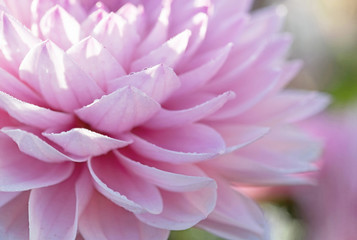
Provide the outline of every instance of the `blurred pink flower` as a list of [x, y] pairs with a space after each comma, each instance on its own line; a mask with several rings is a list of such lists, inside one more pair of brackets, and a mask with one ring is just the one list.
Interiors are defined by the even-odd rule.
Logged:
[[328, 103], [328, 96], [313, 92], [282, 90], [300, 68], [300, 61], [284, 62], [284, 56], [291, 42], [290, 35], [278, 33], [282, 22], [281, 9], [272, 8], [249, 14], [251, 1], [219, 0], [183, 1], [156, 0], [148, 1], [106, 1], [96, 4], [92, 1], [19, 0], [2, 0], [0, 29], [0, 106], [1, 110], [0, 163], [0, 239], [75, 239], [79, 231], [85, 240], [112, 239], [167, 239], [170, 230], [179, 230], [197, 226], [229, 239], [262, 239], [266, 237], [265, 221], [259, 208], [250, 200], [231, 188], [231, 184], [288, 184], [304, 182], [296, 173], [313, 169], [311, 162], [319, 153], [319, 145], [291, 124], [321, 110]]
[[296, 193], [296, 198], [302, 207], [302, 212], [307, 221], [307, 240], [333, 240], [337, 239], [352, 240], [356, 238], [357, 234], [356, 224], [357, 220], [356, 201], [357, 203], [357, 178], [356, 174], [357, 164], [357, 125], [356, 127], [357, 116], [356, 111], [352, 112], [345, 116], [341, 116], [347, 114], [326, 115], [304, 122], [304, 127], [316, 136], [322, 139], [325, 143], [325, 148], [322, 156], [320, 160], [321, 170], [318, 175], [316, 186], [306, 187], [299, 189]]

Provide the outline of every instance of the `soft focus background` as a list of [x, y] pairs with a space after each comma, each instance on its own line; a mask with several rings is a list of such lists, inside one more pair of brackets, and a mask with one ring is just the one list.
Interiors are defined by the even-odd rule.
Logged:
[[[300, 88], [318, 90], [330, 93], [333, 99], [330, 109], [344, 109], [351, 105], [356, 105], [357, 101], [357, 0], [300, 0], [296, 1], [292, 0], [257, 0], [254, 5], [254, 9], [258, 9], [265, 6], [277, 5], [281, 5], [281, 10], [287, 13], [286, 20], [285, 31], [292, 33], [295, 40], [289, 58], [300, 58], [306, 63], [303, 69], [293, 82], [291, 86]], [[273, 200], [262, 202], [261, 205], [271, 226], [271, 231], [272, 240], [304, 240], [304, 222], [301, 218], [298, 208], [294, 200], [283, 197], [277, 195]], [[208, 240], [218, 240], [219, 238], [197, 229], [191, 229], [186, 231], [174, 232], [170, 235], [170, 240], [188, 239], [197, 240], [203, 239]]]

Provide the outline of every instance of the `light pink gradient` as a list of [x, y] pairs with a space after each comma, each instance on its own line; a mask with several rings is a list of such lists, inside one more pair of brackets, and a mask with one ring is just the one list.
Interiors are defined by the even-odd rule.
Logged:
[[0, 10], [0, 154], [0, 238], [38, 240], [83, 238], [87, 240], [110, 239], [167, 239], [170, 230], [181, 230], [196, 226], [228, 239], [268, 239], [264, 215], [253, 201], [231, 188], [231, 185], [272, 185], [305, 183], [298, 173], [314, 169], [312, 161], [319, 155], [320, 145], [293, 124], [314, 114], [328, 105], [329, 98], [321, 93], [283, 89], [299, 70], [302, 64], [298, 61], [285, 61], [285, 55], [291, 43], [290, 35], [279, 33], [283, 18], [275, 6], [249, 14], [252, 1], [219, 0], [187, 1], [172, 0], [128, 1], [104, 1], [100, 3], [82, 0], [22, 0], [18, 1], [2, 0]]

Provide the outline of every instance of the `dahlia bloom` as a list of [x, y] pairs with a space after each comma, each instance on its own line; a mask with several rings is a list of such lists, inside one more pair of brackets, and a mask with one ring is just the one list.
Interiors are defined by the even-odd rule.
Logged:
[[320, 116], [311, 120], [304, 122], [303, 126], [316, 136], [325, 141], [325, 148], [319, 162], [321, 166], [321, 171], [317, 174], [317, 186], [305, 187], [296, 191], [296, 199], [302, 206], [302, 212], [307, 222], [307, 240], [331, 240], [338, 239], [351, 240], [356, 238], [357, 232], [356, 226], [357, 218], [356, 204], [357, 200], [357, 178], [356, 174], [357, 164], [357, 125], [356, 127], [357, 116], [356, 112], [348, 114], [344, 113], [345, 116], [326, 115]]
[[295, 128], [293, 123], [320, 111], [328, 103], [328, 98], [320, 93], [282, 90], [300, 68], [300, 61], [284, 62], [284, 56], [291, 42], [290, 35], [278, 33], [282, 22], [281, 10], [273, 8], [249, 14], [251, 1], [219, 0], [184, 1], [175, 0], [125, 1], [109, 0], [99, 3], [89, 0], [2, 0], [0, 18], [0, 112], [1, 116], [0, 153], [0, 238], [42, 240], [83, 238], [87, 240], [118, 239], [167, 239], [170, 230], [179, 230], [197, 226], [229, 239], [265, 239], [267, 233], [263, 215], [255, 203], [230, 187], [234, 184], [281, 184], [302, 182], [297, 173], [310, 170], [319, 148], [306, 134]]

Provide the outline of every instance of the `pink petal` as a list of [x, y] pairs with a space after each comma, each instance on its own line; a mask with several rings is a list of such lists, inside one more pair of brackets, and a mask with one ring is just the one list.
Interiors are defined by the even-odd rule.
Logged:
[[322, 143], [308, 135], [294, 128], [286, 126], [279, 126], [271, 129], [270, 133], [257, 141], [253, 144], [244, 148], [239, 151], [239, 155], [246, 158], [259, 162], [272, 168], [278, 169], [281, 171], [291, 172], [293, 173], [307, 171], [314, 168], [313, 161], [318, 158], [321, 153]]
[[191, 192], [181, 192], [179, 193], [166, 191], [162, 190], [161, 193], [164, 207], [162, 212], [156, 215], [147, 213], [136, 214], [136, 217], [143, 222], [154, 227], [155, 227], [173, 230], [183, 230], [191, 227], [207, 217], [213, 210], [216, 203], [216, 184], [213, 183], [201, 191]]
[[[131, 159], [122, 154], [118, 150], [115, 153], [119, 160], [127, 170], [131, 172], [139, 177], [144, 179], [148, 182], [157, 186], [164, 190], [176, 192], [190, 192], [199, 191], [208, 188], [215, 188], [215, 182], [210, 178], [206, 177], [200, 169], [194, 165], [182, 164], [178, 165], [162, 163], [152, 162], [147, 161], [147, 165]], [[138, 159], [142, 159], [141, 157], [137, 157]]]
[[40, 107], [29, 103], [23, 102], [5, 93], [0, 92], [0, 108], [4, 109], [8, 114], [17, 120], [27, 125], [35, 127], [41, 129], [46, 129], [57, 126], [65, 126], [73, 123], [74, 119], [72, 115], [64, 113], [58, 112], [53, 111], [49, 109]]
[[240, 125], [234, 124], [235, 125], [224, 123], [226, 124], [221, 124], [212, 124], [212, 126], [223, 138], [227, 146], [226, 152], [230, 152], [234, 151], [254, 142], [264, 136], [268, 133], [270, 129], [268, 127], [264, 127], [244, 125]]
[[208, 218], [200, 222], [197, 226], [226, 239], [267, 239], [265, 235], [266, 233], [267, 224], [263, 214], [258, 205], [248, 198], [230, 188], [229, 183], [218, 180], [218, 197], [216, 206], [213, 212], [208, 217]]
[[92, 187], [90, 183], [90, 177], [85, 168], [80, 176], [77, 170], [72, 176], [72, 177], [63, 182], [53, 186], [32, 190], [30, 195], [29, 206], [30, 240], [64, 239], [74, 239], [77, 234], [77, 226], [79, 217], [91, 195]]
[[305, 91], [299, 90], [286, 90], [270, 98], [258, 105], [254, 108], [248, 111], [240, 117], [240, 122], [253, 122], [274, 125], [278, 123], [285, 122], [285, 123], [294, 122], [307, 118], [319, 112], [325, 108], [330, 102], [330, 97], [327, 95], [322, 93]]
[[46, 41], [35, 47], [27, 54], [20, 67], [20, 77], [44, 97], [49, 105], [57, 109], [60, 109], [66, 111], [72, 111], [90, 103], [95, 99], [103, 95], [103, 91], [98, 86], [93, 79], [92, 79], [86, 74], [58, 47], [49, 41]]
[[226, 46], [218, 50], [214, 56], [210, 56], [208, 60], [201, 65], [191, 70], [179, 75], [181, 83], [181, 87], [172, 95], [175, 97], [190, 94], [201, 87], [206, 83], [213, 77], [214, 77], [225, 62], [232, 47], [232, 44], [227, 44]]
[[102, 98], [76, 111], [77, 116], [83, 121], [88, 123], [93, 127], [100, 130], [113, 133], [118, 133], [129, 130], [134, 127], [139, 125], [151, 118], [160, 108], [159, 104], [140, 90], [130, 86], [121, 88], [111, 94], [103, 96]]
[[25, 84], [12, 75], [6, 70], [0, 68], [0, 79], [1, 77], [0, 86], [0, 91], [4, 92], [16, 98], [26, 102], [33, 103], [31, 104], [43, 105], [44, 103], [43, 101], [38, 94], [37, 94]]
[[165, 42], [168, 36], [168, 30], [170, 11], [170, 6], [165, 6], [161, 8], [161, 10], [160, 14], [156, 22], [154, 27], [152, 29], [148, 34], [145, 39], [142, 40], [136, 51], [136, 55], [141, 57], [141, 56], [145, 55], [151, 51], [158, 47]]
[[274, 64], [280, 64], [280, 63], [284, 57], [292, 43], [292, 36], [289, 34], [280, 34], [277, 36], [275, 36], [270, 39], [269, 40], [266, 44], [266, 45], [260, 54], [259, 61], [255, 64], [266, 65], [270, 65], [274, 66]]
[[28, 204], [28, 193], [21, 193], [15, 198], [11, 201], [5, 205], [0, 207], [0, 238], [5, 240], [6, 239], [29, 239], [29, 235], [28, 208], [27, 210]]
[[42, 34], [45, 39], [49, 39], [59, 46], [63, 49], [67, 49], [75, 43], [79, 41], [80, 27], [79, 23], [77, 22], [75, 18], [71, 15], [64, 9], [58, 5], [56, 5], [47, 11], [42, 18], [40, 22], [40, 29]]
[[150, 240], [154, 239], [157, 240], [166, 240], [169, 234], [169, 230], [160, 229], [151, 227], [140, 221], [130, 212], [114, 204], [97, 192], [91, 199], [91, 201], [82, 215], [79, 222], [79, 228], [81, 233], [86, 240], [96, 240], [100, 239], [113, 240], [121, 239]]
[[222, 107], [226, 102], [233, 98], [236, 95], [232, 92], [227, 92], [218, 96], [192, 108], [181, 110], [171, 110], [161, 109], [159, 112], [143, 125], [145, 128], [156, 129], [160, 129], [173, 127], [177, 127], [196, 122], [212, 114]]
[[224, 141], [220, 135], [213, 129], [207, 126], [199, 124], [191, 124], [181, 128], [176, 128], [161, 130], [156, 130], [154, 131], [141, 129], [135, 132], [132, 136], [134, 142], [130, 146], [139, 154], [154, 160], [175, 163], [195, 162], [210, 159], [225, 151], [225, 146]]
[[240, 80], [246, 84], [237, 84], [235, 91], [236, 95], [235, 99], [229, 102], [221, 109], [215, 114], [209, 117], [210, 120], [216, 120], [230, 118], [241, 114], [261, 101], [269, 92], [273, 90], [278, 81], [280, 75], [280, 71], [270, 70], [260, 70], [256, 69], [255, 72], [250, 72], [245, 75], [241, 76]]
[[72, 157], [64, 154], [55, 148], [35, 134], [22, 129], [16, 128], [5, 127], [0, 130], [10, 137], [14, 141], [15, 141], [18, 146], [20, 151], [26, 154], [44, 162], [52, 163], [65, 162], [63, 161], [83, 162], [89, 159], [86, 157]]
[[56, 163], [48, 164], [28, 156], [20, 152], [14, 142], [9, 138], [3, 134], [0, 134], [0, 150], [1, 156], [7, 156], [0, 159], [0, 191], [22, 191], [56, 184], [67, 178], [72, 173], [74, 165], [71, 163]]
[[96, 157], [89, 160], [88, 165], [89, 169], [94, 181], [97, 190], [113, 202], [129, 211], [138, 213], [141, 212], [151, 212], [149, 213], [157, 214], [161, 212], [163, 207], [162, 199], [159, 191], [157, 187], [145, 181], [131, 173], [123, 169], [123, 167], [117, 158], [114, 154], [108, 154], [108, 155]]
[[108, 91], [112, 92], [120, 88], [127, 86], [132, 86], [142, 91], [156, 101], [160, 103], [166, 100], [173, 92], [179, 88], [180, 82], [174, 71], [170, 68], [161, 64], [144, 70], [143, 71], [124, 76], [120, 78], [112, 80], [108, 84]]
[[125, 19], [114, 13], [111, 13], [106, 16], [97, 24], [93, 30], [92, 36], [93, 36], [107, 48], [124, 68], [127, 69], [129, 63], [132, 59], [132, 55], [139, 41], [139, 37], [135, 30], [130, 25]]
[[128, 2], [124, 3], [116, 13], [120, 16], [127, 20], [127, 21], [132, 28], [135, 29], [140, 38], [146, 34], [147, 28], [147, 20], [145, 15], [149, 13], [144, 11], [144, 6], [140, 4], [138, 5], [133, 5], [136, 3], [132, 3]]
[[312, 182], [300, 176], [296, 175], [297, 174], [308, 171], [315, 171], [317, 168], [308, 163], [298, 163], [293, 166], [290, 166], [286, 168], [282, 168], [274, 166], [270, 166], [269, 163], [275, 158], [269, 158], [267, 164], [263, 161], [267, 158], [253, 159], [243, 157], [233, 153], [224, 155], [209, 162], [205, 162], [202, 166], [207, 172], [210, 168], [212, 173], [213, 172], [222, 176], [226, 179], [232, 182], [237, 182], [241, 184], [258, 185], [279, 185], [310, 184]]
[[7, 9], [9, 9], [11, 13], [11, 15], [15, 17], [16, 19], [20, 19], [21, 23], [22, 23], [28, 28], [32, 27], [31, 26], [31, 22], [32, 18], [31, 14], [29, 10], [31, 5], [31, 1], [27, 0], [19, 0], [15, 2], [11, 0], [5, 0], [1, 2], [5, 2]]
[[187, 62], [189, 62], [191, 57], [195, 54], [197, 49], [200, 47], [206, 36], [206, 33], [208, 25], [208, 20], [209, 18], [207, 14], [205, 13], [200, 12], [192, 17], [183, 27], [182, 30], [177, 32], [178, 33], [188, 28], [191, 32], [191, 34], [185, 54], [181, 60], [180, 59], [180, 64], [181, 66], [185, 66]]
[[18, 196], [21, 192], [0, 192], [0, 208], [2, 207]]
[[89, 15], [81, 24], [80, 31], [81, 29], [80, 39], [84, 38], [88, 36], [92, 33], [93, 28], [103, 19], [108, 15], [108, 12], [103, 9], [100, 8]]
[[75, 155], [83, 157], [95, 156], [105, 154], [111, 150], [127, 146], [131, 142], [120, 140], [103, 135], [89, 130], [84, 128], [74, 128], [68, 131], [59, 133], [43, 133], [43, 135], [60, 146], [68, 152]]
[[18, 22], [10, 16], [3, 12], [0, 12], [0, 48], [5, 58], [10, 65], [13, 72], [17, 74], [18, 68], [22, 60], [30, 49], [41, 41], [34, 36], [33, 36], [31, 32], [20, 23]]
[[[107, 85], [108, 81], [121, 76], [125, 75], [125, 71], [118, 62], [108, 50], [93, 37], [89, 36], [73, 46], [67, 50], [67, 54], [74, 59], [74, 60], [81, 68], [85, 72], [92, 77], [101, 88], [102, 90], [107, 91]], [[97, 66], [100, 65], [100, 68]]]
[[181, 58], [187, 47], [191, 33], [188, 29], [176, 35], [170, 39], [159, 47], [155, 49], [148, 54], [134, 61], [131, 66], [131, 71], [139, 71], [147, 67], [150, 67], [159, 64], [164, 64], [173, 68], [180, 58]]
[[[225, 16], [219, 21], [219, 25], [216, 29], [210, 26], [208, 30], [205, 38], [200, 49], [200, 52], [221, 47], [227, 44], [227, 42], [234, 42], [235, 38], [240, 37], [243, 27], [245, 27], [247, 20], [247, 16], [244, 14], [235, 14], [230, 16]], [[210, 24], [214, 21], [210, 21], [209, 24]], [[213, 23], [214, 26], [218, 23]]]

